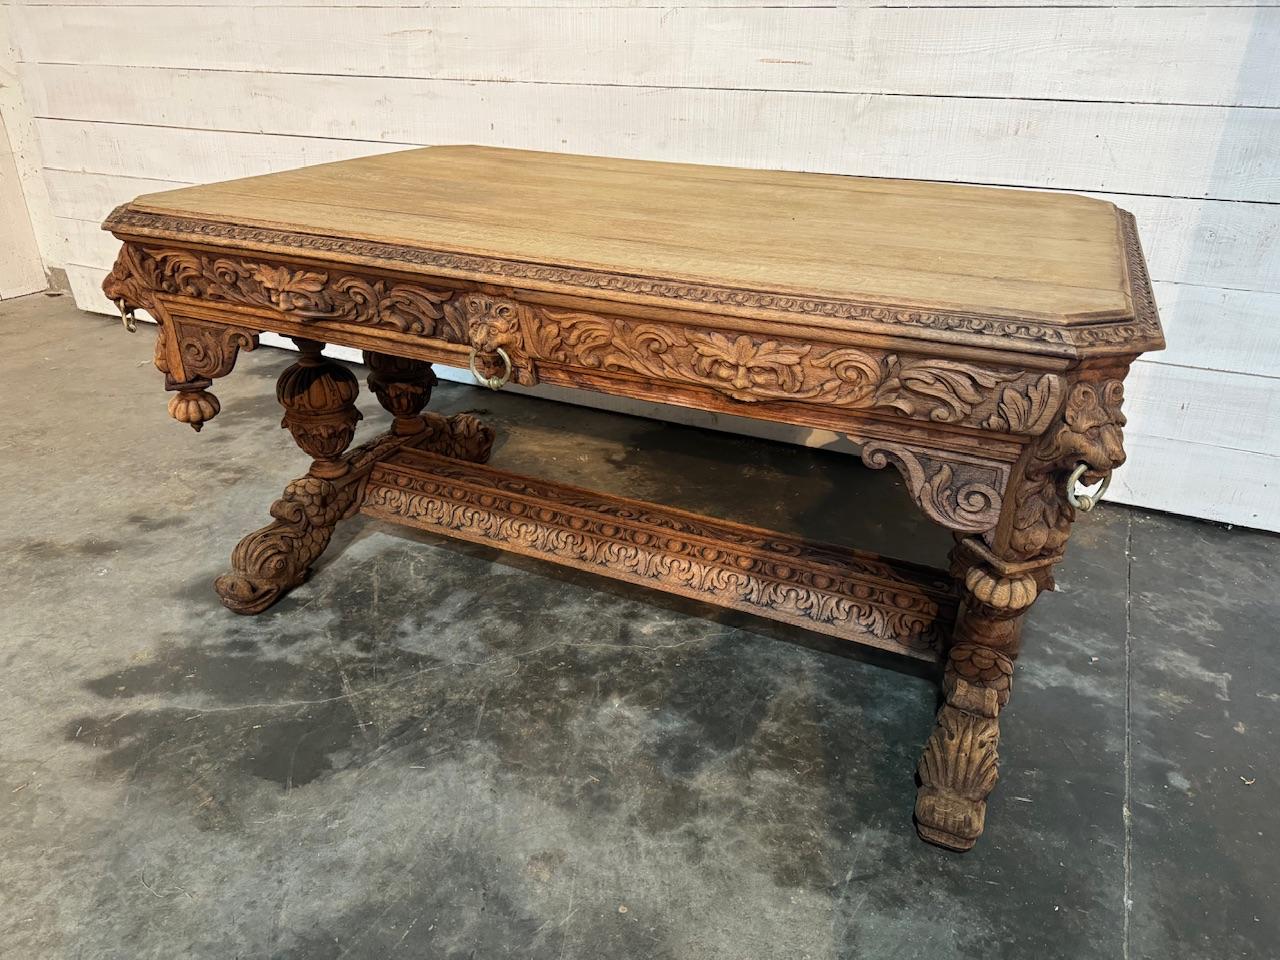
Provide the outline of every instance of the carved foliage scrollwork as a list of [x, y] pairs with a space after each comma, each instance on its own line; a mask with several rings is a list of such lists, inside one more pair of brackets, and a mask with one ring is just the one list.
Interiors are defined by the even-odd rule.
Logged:
[[980, 532], [991, 529], [998, 523], [1002, 504], [1002, 493], [1008, 480], [1008, 467], [1002, 464], [966, 458], [959, 455], [938, 455], [901, 444], [876, 442], [865, 444], [862, 451], [863, 463], [874, 469], [881, 469], [892, 462], [903, 475], [908, 492], [930, 518], [948, 528], [957, 531]]
[[1020, 434], [1034, 434], [1050, 421], [1061, 399], [1061, 378], [1053, 374], [991, 368], [949, 359], [905, 356], [855, 348], [817, 345], [805, 342], [598, 316], [591, 314], [542, 308], [531, 335], [533, 352], [540, 358], [604, 372], [620, 372], [707, 388], [743, 403], [785, 400], [849, 408], [898, 412], [913, 418]]
[[172, 318], [170, 323], [174, 340], [179, 350], [183, 369], [188, 379], [204, 378], [211, 380], [223, 377], [232, 371], [240, 350], [252, 351], [259, 344], [256, 332], [247, 329], [180, 318]]
[[502, 544], [511, 549], [594, 571], [604, 567], [623, 579], [821, 629], [837, 635], [869, 636], [881, 645], [931, 651], [940, 646], [950, 614], [950, 599], [923, 591], [918, 583], [897, 577], [881, 563], [844, 552], [832, 566], [828, 551], [775, 535], [740, 529], [647, 505], [576, 491], [529, 479], [437, 460], [421, 462], [411, 458], [403, 465], [387, 464], [375, 471], [365, 500], [364, 511], [411, 521], [426, 528], [444, 527], [468, 539]]
[[341, 322], [380, 327], [456, 343], [466, 343], [465, 327], [455, 314], [445, 310], [443, 305], [455, 294], [450, 290], [437, 290], [418, 284], [289, 264], [276, 263], [181, 250], [165, 250], [126, 244], [103, 287], [108, 296], [146, 307], [153, 292], [273, 309], [300, 320]]

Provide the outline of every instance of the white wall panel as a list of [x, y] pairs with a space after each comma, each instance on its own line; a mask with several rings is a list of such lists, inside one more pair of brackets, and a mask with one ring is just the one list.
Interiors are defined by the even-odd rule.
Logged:
[[[298, 0], [264, 4], [250, 0], [12, 3], [24, 92], [35, 121], [54, 218], [45, 251], [67, 264], [78, 302], [87, 309], [111, 309], [97, 289], [116, 247], [96, 226], [110, 207], [141, 193], [427, 144], [469, 142], [573, 152], [1087, 192], [1131, 210], [1138, 219], [1171, 348], [1137, 363], [1127, 387], [1129, 463], [1118, 473], [1110, 495], [1118, 501], [1280, 530], [1280, 0], [1162, 0], [924, 0], [702, 0], [651, 5], [622, 0]], [[808, 430], [783, 433], [782, 439], [828, 446], [834, 439]], [[695, 415], [634, 404], [628, 410], [701, 422]], [[710, 427], [752, 430], [719, 417]]]
[[1280, 202], [1280, 109], [966, 98], [421, 80], [27, 63], [21, 70], [34, 114], [42, 117], [398, 143], [471, 143], [679, 161], [1086, 190]]
[[1181, 103], [1274, 106], [1280, 99], [1280, 9], [1173, 9], [1154, 19], [1146, 9], [933, 9], [636, 7], [612, 9], [477, 9], [319, 7], [300, 17], [297, 10], [268, 6], [205, 11], [200, 31], [190, 30], [190, 9], [158, 6], [143, 17], [121, 17], [118, 7], [15, 7], [24, 59], [35, 62], [185, 68], [208, 62], [224, 70], [403, 78], [932, 95]]

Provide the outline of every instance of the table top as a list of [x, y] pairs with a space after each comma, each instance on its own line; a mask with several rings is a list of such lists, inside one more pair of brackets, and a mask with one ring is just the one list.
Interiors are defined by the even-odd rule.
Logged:
[[[1075, 335], [1068, 330], [1140, 318], [1149, 289], [1127, 214], [1105, 201], [1064, 193], [626, 160], [466, 146], [409, 150], [143, 196], [123, 208], [135, 217], [184, 218], [309, 238], [343, 238], [519, 266], [518, 278], [549, 264], [598, 289], [664, 294], [671, 283], [700, 285], [695, 290], [675, 287], [680, 299], [706, 304], [709, 296], [735, 307], [759, 305], [770, 317], [808, 326], [840, 323], [840, 311], [794, 298], [981, 317], [1032, 320], [1059, 340]], [[1141, 350], [1152, 348], [1153, 306]], [[1122, 332], [1109, 338], [1111, 344], [1143, 338]]]

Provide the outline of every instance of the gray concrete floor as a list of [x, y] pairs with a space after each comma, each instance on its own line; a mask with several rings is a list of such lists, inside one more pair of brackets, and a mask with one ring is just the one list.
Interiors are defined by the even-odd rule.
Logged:
[[[134, 337], [60, 299], [33, 297], [0, 305], [0, 804], [0, 956], [16, 958], [854, 958], [1278, 957], [1277, 739], [1280, 539], [1107, 505], [1079, 523], [1057, 593], [1044, 596], [1031, 616], [1002, 744], [1003, 772], [978, 849], [961, 857], [919, 843], [911, 826], [914, 763], [931, 726], [937, 688], [926, 672], [801, 633], [489, 551], [356, 518], [341, 531], [310, 582], [260, 618], [238, 618], [220, 607], [209, 583], [304, 460], [280, 428], [272, 387], [288, 356], [262, 348], [216, 387], [224, 410], [199, 436], [169, 420], [147, 328]], [[936, 563], [948, 539], [916, 517], [892, 472], [871, 473], [845, 457], [455, 386], [439, 388], [435, 410], [485, 410], [502, 437], [495, 464]], [[366, 397], [364, 431], [384, 430], [387, 417]]]

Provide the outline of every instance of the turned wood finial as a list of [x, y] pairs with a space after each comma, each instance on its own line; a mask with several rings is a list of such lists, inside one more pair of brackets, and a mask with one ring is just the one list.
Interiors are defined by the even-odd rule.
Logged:
[[283, 372], [277, 384], [277, 398], [285, 410], [282, 426], [288, 428], [299, 446], [314, 459], [310, 473], [321, 478], [335, 478], [343, 475], [349, 467], [339, 458], [354, 438], [355, 426], [362, 416], [354, 404], [359, 389], [356, 377], [345, 367], [321, 354], [322, 344], [316, 341], [294, 338], [302, 356]]
[[175, 393], [168, 402], [168, 412], [173, 419], [188, 424], [197, 432], [201, 430], [204, 423], [218, 414], [220, 410], [220, 403], [215, 395], [203, 389], [185, 389]]

